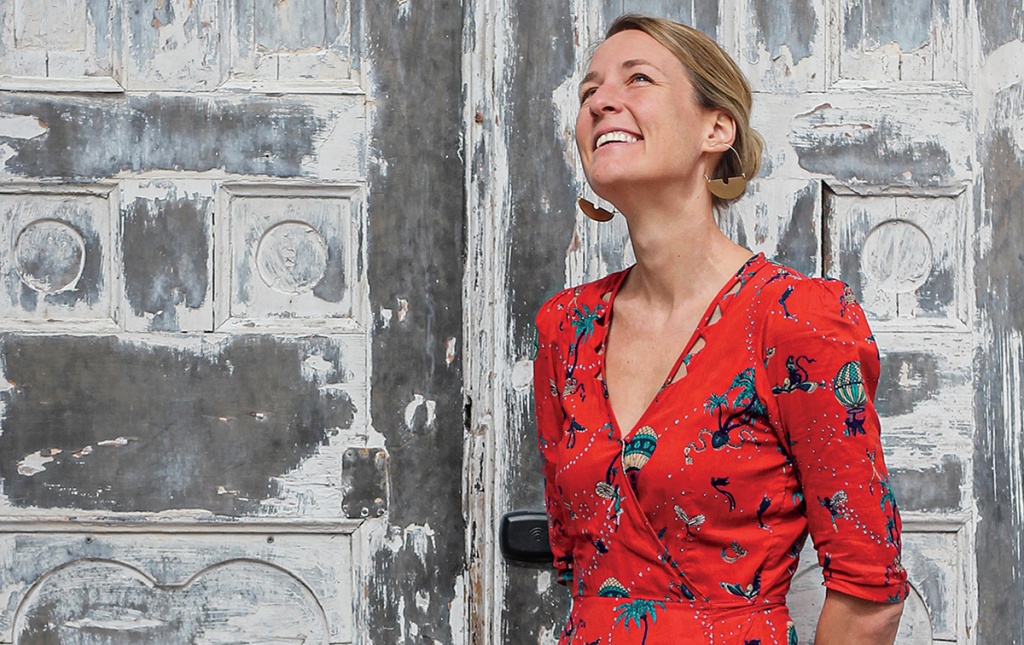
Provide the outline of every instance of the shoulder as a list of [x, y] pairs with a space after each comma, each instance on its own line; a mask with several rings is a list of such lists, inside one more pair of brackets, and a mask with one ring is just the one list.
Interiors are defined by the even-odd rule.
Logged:
[[540, 338], [550, 340], [570, 327], [574, 319], [593, 317], [602, 317], [607, 314], [608, 304], [604, 296], [621, 282], [626, 272], [620, 271], [606, 276], [597, 280], [561, 290], [546, 300], [538, 310], [535, 321]]
[[791, 269], [777, 266], [777, 270], [763, 280], [757, 307], [763, 322], [763, 341], [767, 354], [781, 353], [782, 357], [807, 355], [823, 365], [832, 361], [843, 363], [855, 360], [864, 366], [866, 376], [873, 380], [877, 379], [879, 358], [878, 348], [864, 312], [850, 287], [840, 280], [809, 277]]
[[810, 277], [785, 266], [769, 262], [756, 276], [754, 287], [760, 311], [767, 321], [769, 327], [785, 327], [802, 322], [808, 325], [829, 324], [843, 326], [864, 324], [864, 315], [851, 288], [844, 282], [830, 278]]

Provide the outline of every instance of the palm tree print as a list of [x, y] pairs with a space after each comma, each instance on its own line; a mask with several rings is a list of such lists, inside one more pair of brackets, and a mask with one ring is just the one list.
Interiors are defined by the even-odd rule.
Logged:
[[574, 341], [569, 347], [569, 354], [573, 359], [572, 364], [567, 367], [566, 376], [563, 392], [564, 397], [573, 396], [579, 387], [581, 391], [581, 400], [585, 400], [586, 396], [585, 386], [579, 383], [574, 376], [578, 361], [580, 345], [593, 335], [595, 322], [601, 317], [604, 307], [596, 304], [592, 310], [584, 304], [572, 309], [572, 318], [571, 323], [574, 330]]
[[[735, 449], [740, 448], [745, 439], [756, 443], [756, 439], [748, 428], [752, 421], [766, 415], [767, 410], [756, 394], [754, 368], [747, 368], [735, 376], [726, 392], [711, 394], [704, 403], [704, 411], [710, 415], [717, 412], [716, 418], [718, 429], [714, 431], [705, 428], [700, 431], [698, 440], [690, 442], [684, 450], [685, 464], [692, 464], [691, 452], [700, 453], [707, 449], [709, 439], [713, 450], [721, 450], [727, 447]], [[734, 394], [730, 405], [730, 393]], [[735, 430], [736, 438], [731, 435]]]
[[622, 622], [629, 633], [630, 627], [630, 621], [635, 622], [637, 628], [642, 626], [644, 630], [640, 645], [645, 645], [649, 627], [648, 616], [651, 623], [656, 622], [656, 611], [660, 607], [663, 611], [666, 607], [664, 602], [645, 599], [636, 599], [630, 602], [618, 605], [615, 609], [618, 614], [615, 621], [617, 623]]
[[587, 305], [583, 304], [578, 307], [573, 309], [572, 313], [573, 317], [571, 323], [574, 329], [576, 344], [587, 339], [593, 334], [595, 322], [600, 318], [603, 307], [597, 304], [592, 311]]

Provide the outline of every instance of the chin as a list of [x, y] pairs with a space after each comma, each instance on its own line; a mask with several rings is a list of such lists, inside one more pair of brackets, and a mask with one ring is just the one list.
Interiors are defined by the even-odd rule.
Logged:
[[585, 173], [588, 183], [597, 195], [606, 200], [611, 194], [628, 187], [639, 179], [635, 172], [627, 168], [614, 168], [605, 167], [593, 170], [589, 173]]
[[588, 183], [595, 194], [605, 201], [614, 203], [616, 197], [633, 191], [642, 190], [644, 185], [649, 183], [642, 175], [638, 175], [635, 171], [609, 172], [593, 173], [587, 177]]

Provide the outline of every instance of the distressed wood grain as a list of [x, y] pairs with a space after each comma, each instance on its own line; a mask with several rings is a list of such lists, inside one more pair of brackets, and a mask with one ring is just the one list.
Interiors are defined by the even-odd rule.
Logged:
[[8, 564], [0, 575], [0, 597], [6, 599], [0, 617], [0, 632], [4, 642], [81, 644], [103, 642], [175, 643], [300, 642], [352, 642], [354, 637], [353, 590], [347, 577], [353, 566], [352, 524], [344, 533], [316, 535], [265, 533], [148, 535], [117, 533], [17, 533], [0, 535], [0, 555]]
[[45, 2], [30, 2], [26, 0], [11, 0], [0, 5], [0, 88], [59, 91], [84, 91], [121, 92], [121, 5], [110, 0], [49, 0]]
[[[848, 280], [869, 311], [881, 351], [884, 379], [877, 398], [893, 485], [906, 501], [908, 558], [915, 590], [898, 643], [977, 642], [973, 629], [979, 577], [974, 560], [974, 456], [975, 357], [972, 201], [977, 178], [970, 51], [971, 27], [959, 4], [922, 2], [896, 6], [856, 0], [843, 3], [744, 3], [721, 7], [710, 29], [739, 60], [757, 89], [753, 121], [767, 141], [762, 169], [743, 199], [719, 216], [723, 228], [738, 242], [813, 275], [827, 275]], [[571, 233], [546, 242], [565, 284], [577, 284], [629, 265], [632, 256], [621, 217], [600, 225], [582, 219], [568, 203], [563, 208], [572, 223]], [[531, 113], [553, 119], [557, 125], [546, 168], [572, 167], [572, 179], [548, 179], [587, 191], [574, 154], [571, 134], [576, 108], [572, 77], [541, 90], [544, 102]], [[624, 6], [613, 2], [580, 2], [572, 4], [576, 55], [571, 58], [578, 75], [606, 23]], [[820, 578], [795, 591], [790, 602], [808, 637], [820, 603]], [[506, 388], [525, 393], [528, 362], [512, 348], [499, 353], [493, 372], [509, 374]], [[534, 484], [528, 463], [518, 459], [514, 441], [511, 459], [497, 447], [496, 478], [512, 472], [519, 490]], [[541, 628], [521, 629], [515, 615], [524, 610], [507, 600], [504, 620], [531, 641], [554, 642], [561, 626], [557, 618]], [[536, 577], [515, 569], [497, 574], [498, 582], [548, 608], [550, 600], [527, 586]], [[531, 442], [532, 427], [516, 406], [503, 422]], [[514, 75], [493, 100], [539, 91]], [[654, 13], [680, 12], [685, 22], [697, 22], [694, 4], [677, 4]], [[497, 57], [514, 55], [519, 45], [496, 38]], [[535, 201], [549, 209], [552, 188], [540, 188]], [[506, 235], [502, 227], [480, 231], [492, 235], [483, 248]], [[515, 313], [522, 282], [516, 283], [508, 307]], [[492, 188], [483, 193], [503, 203], [508, 194]], [[523, 130], [507, 124], [504, 131], [521, 140]], [[814, 578], [800, 573], [801, 586]], [[538, 274], [534, 289], [547, 282]], [[479, 171], [480, 181], [495, 170]]]

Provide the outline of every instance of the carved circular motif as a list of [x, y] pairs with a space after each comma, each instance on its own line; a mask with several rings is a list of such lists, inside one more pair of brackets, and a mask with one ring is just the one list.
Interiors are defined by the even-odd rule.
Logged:
[[892, 293], [902, 293], [911, 292], [923, 285], [927, 279], [932, 269], [932, 246], [927, 234], [915, 224], [902, 220], [892, 220], [880, 224], [870, 231], [863, 244], [861, 255], [861, 267], [865, 274], [878, 284], [882, 290]]
[[19, 233], [15, 245], [15, 263], [20, 279], [30, 288], [41, 293], [50, 294], [72, 289], [82, 274], [85, 258], [85, 244], [82, 236], [73, 226], [58, 220], [44, 219], [31, 222]]
[[278, 224], [267, 230], [259, 244], [256, 255], [257, 268], [262, 280], [273, 289], [285, 294], [301, 294], [311, 290], [326, 276], [328, 256], [328, 247], [322, 235], [308, 224], [292, 221]]

